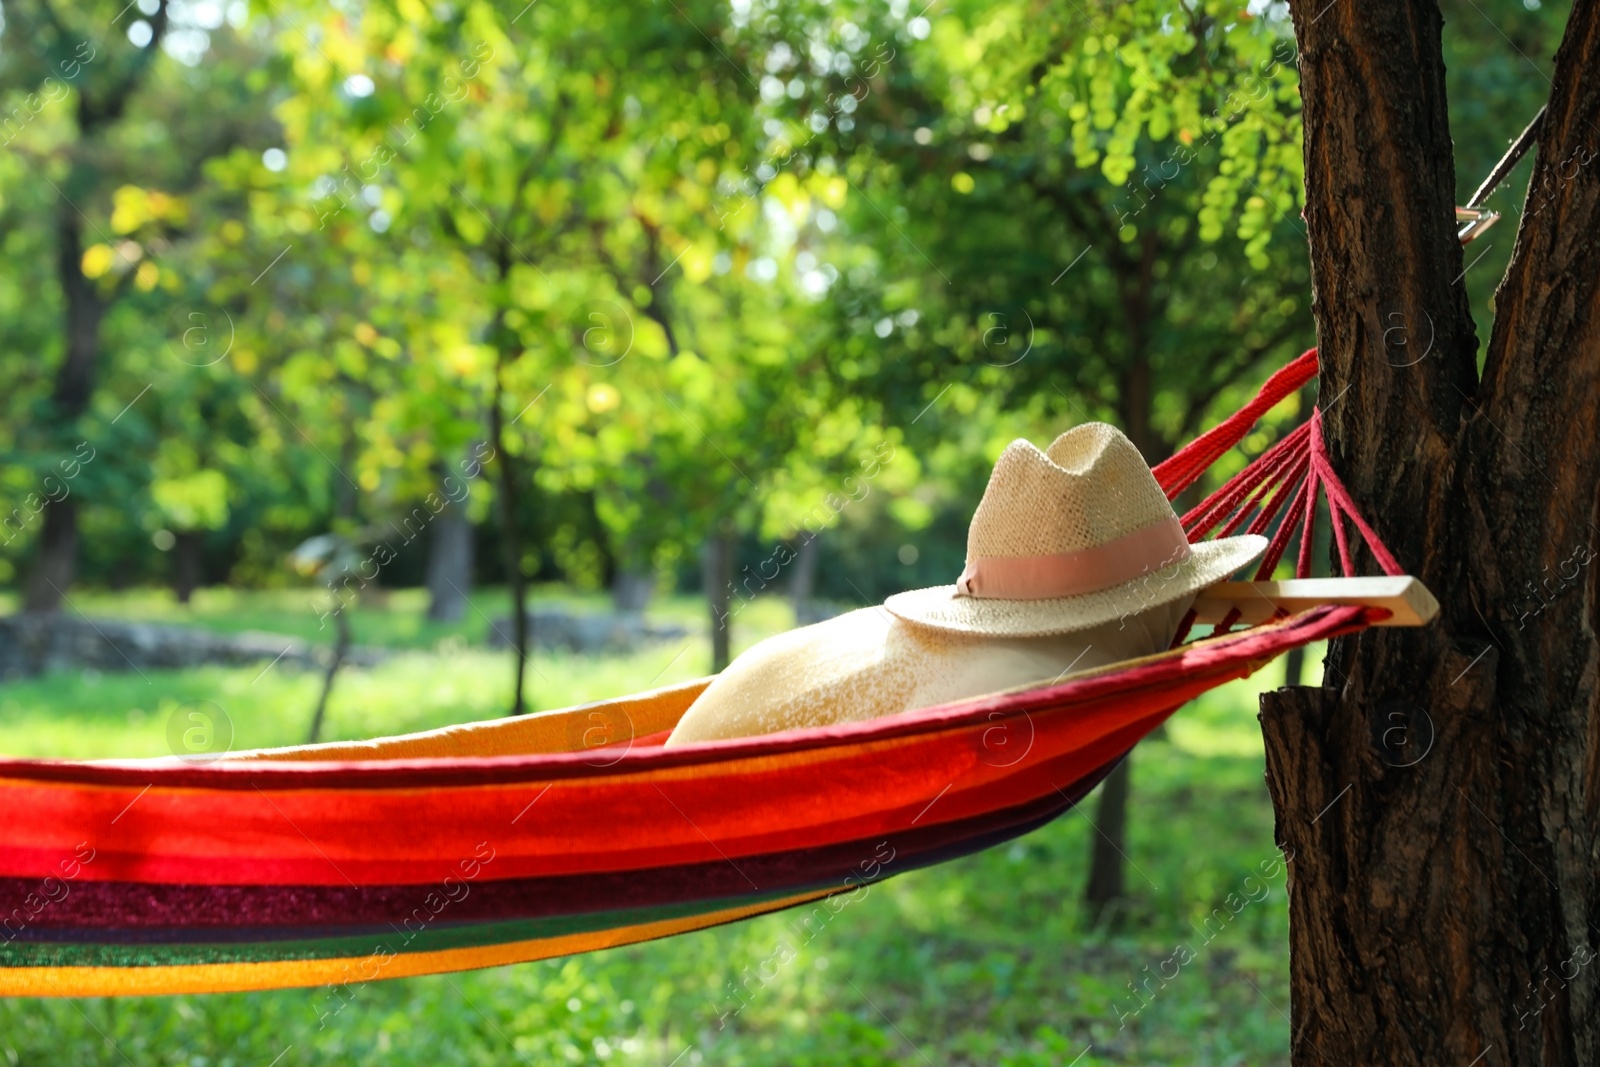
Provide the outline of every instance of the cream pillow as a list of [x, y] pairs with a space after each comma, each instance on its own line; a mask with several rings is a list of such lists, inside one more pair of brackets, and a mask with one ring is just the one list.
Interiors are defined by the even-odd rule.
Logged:
[[1165, 650], [1193, 599], [1192, 595], [1089, 630], [1041, 637], [1013, 638], [959, 634], [906, 622], [881, 607], [866, 608], [768, 638], [743, 653], [708, 686], [682, 717], [665, 744], [672, 745], [863, 720], [965, 699], [1032, 683], [1054, 681], [1068, 671], [1081, 671]]

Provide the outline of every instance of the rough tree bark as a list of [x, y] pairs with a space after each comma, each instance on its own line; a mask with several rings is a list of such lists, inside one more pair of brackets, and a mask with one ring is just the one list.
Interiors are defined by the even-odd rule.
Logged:
[[1496, 318], [1481, 382], [1452, 214], [1455, 190], [1441, 51], [1441, 15], [1433, 0], [1290, 0], [1300, 49], [1310, 241], [1328, 442], [1334, 467], [1398, 559], [1423, 578], [1441, 602], [1440, 619], [1422, 630], [1373, 630], [1331, 643], [1323, 687], [1268, 694], [1261, 715], [1279, 842], [1289, 853], [1293, 1064], [1600, 1064], [1600, 929], [1600, 653], [1597, 582], [1600, 380], [1600, 78], [1600, 0], [1576, 0], [1561, 49], [1514, 256], [1496, 297]]

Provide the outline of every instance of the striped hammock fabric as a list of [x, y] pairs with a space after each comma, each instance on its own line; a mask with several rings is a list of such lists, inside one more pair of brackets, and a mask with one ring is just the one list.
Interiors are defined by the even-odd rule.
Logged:
[[[1366, 627], [1386, 613], [1364, 606], [1323, 606], [1242, 632], [1221, 634], [1050, 685], [859, 723], [664, 749], [662, 742], [707, 680], [570, 709], [385, 739], [239, 754], [213, 762], [0, 760], [0, 994], [71, 996], [208, 992], [349, 983], [530, 961], [663, 937], [795, 906], [814, 908], [819, 923], [860, 885], [982, 849], [1044, 825], [1084, 797], [1130, 748], [1190, 698], [1253, 671], [1286, 650]], [[1316, 369], [1311, 353], [1280, 373], [1245, 410], [1157, 470], [1172, 495]], [[1255, 514], [1268, 499], [1304, 501], [1307, 465], [1267, 453], [1223, 490], [1253, 482], [1238, 506]], [[1296, 516], [1291, 510], [1272, 539], [1274, 565]]]
[[[114, 995], [235, 990], [362, 981], [542, 959], [680, 933], [858, 890], [858, 885], [991, 846], [1044, 824], [1081, 799], [1131, 746], [1192, 696], [1249, 672], [1286, 649], [1360, 628], [1365, 608], [1331, 607], [1034, 690], [863, 723], [667, 749], [659, 742], [705, 684], [701, 681], [627, 699], [360, 746], [330, 746], [200, 766], [19, 761], [0, 762], [0, 810], [6, 811], [0, 898], [15, 903], [6, 917], [0, 992], [15, 995]], [[595, 730], [631, 737], [612, 747], [582, 747]]]

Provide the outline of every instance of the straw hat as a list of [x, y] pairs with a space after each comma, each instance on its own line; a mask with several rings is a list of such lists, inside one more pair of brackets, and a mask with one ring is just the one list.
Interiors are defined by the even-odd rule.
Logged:
[[1135, 445], [1114, 426], [1087, 422], [1064, 433], [1044, 452], [1023, 439], [1012, 442], [1000, 456], [970, 525], [966, 567], [956, 584], [910, 591], [889, 597], [884, 607], [908, 622], [960, 633], [1023, 636], [1073, 632], [1097, 626], [1194, 594], [1260, 557], [1269, 542], [1260, 535], [1245, 535], [1190, 544], [1174, 511]]

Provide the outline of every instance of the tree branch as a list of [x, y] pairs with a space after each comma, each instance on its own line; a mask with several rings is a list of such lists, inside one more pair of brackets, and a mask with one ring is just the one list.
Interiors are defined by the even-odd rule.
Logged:
[[133, 59], [123, 76], [111, 83], [103, 98], [97, 103], [85, 84], [79, 95], [77, 115], [80, 134], [89, 136], [105, 126], [115, 123], [125, 112], [131, 96], [135, 92], [158, 53], [169, 25], [169, 12], [167, 0], [158, 0], [158, 10], [148, 19], [152, 32], [151, 40]]

